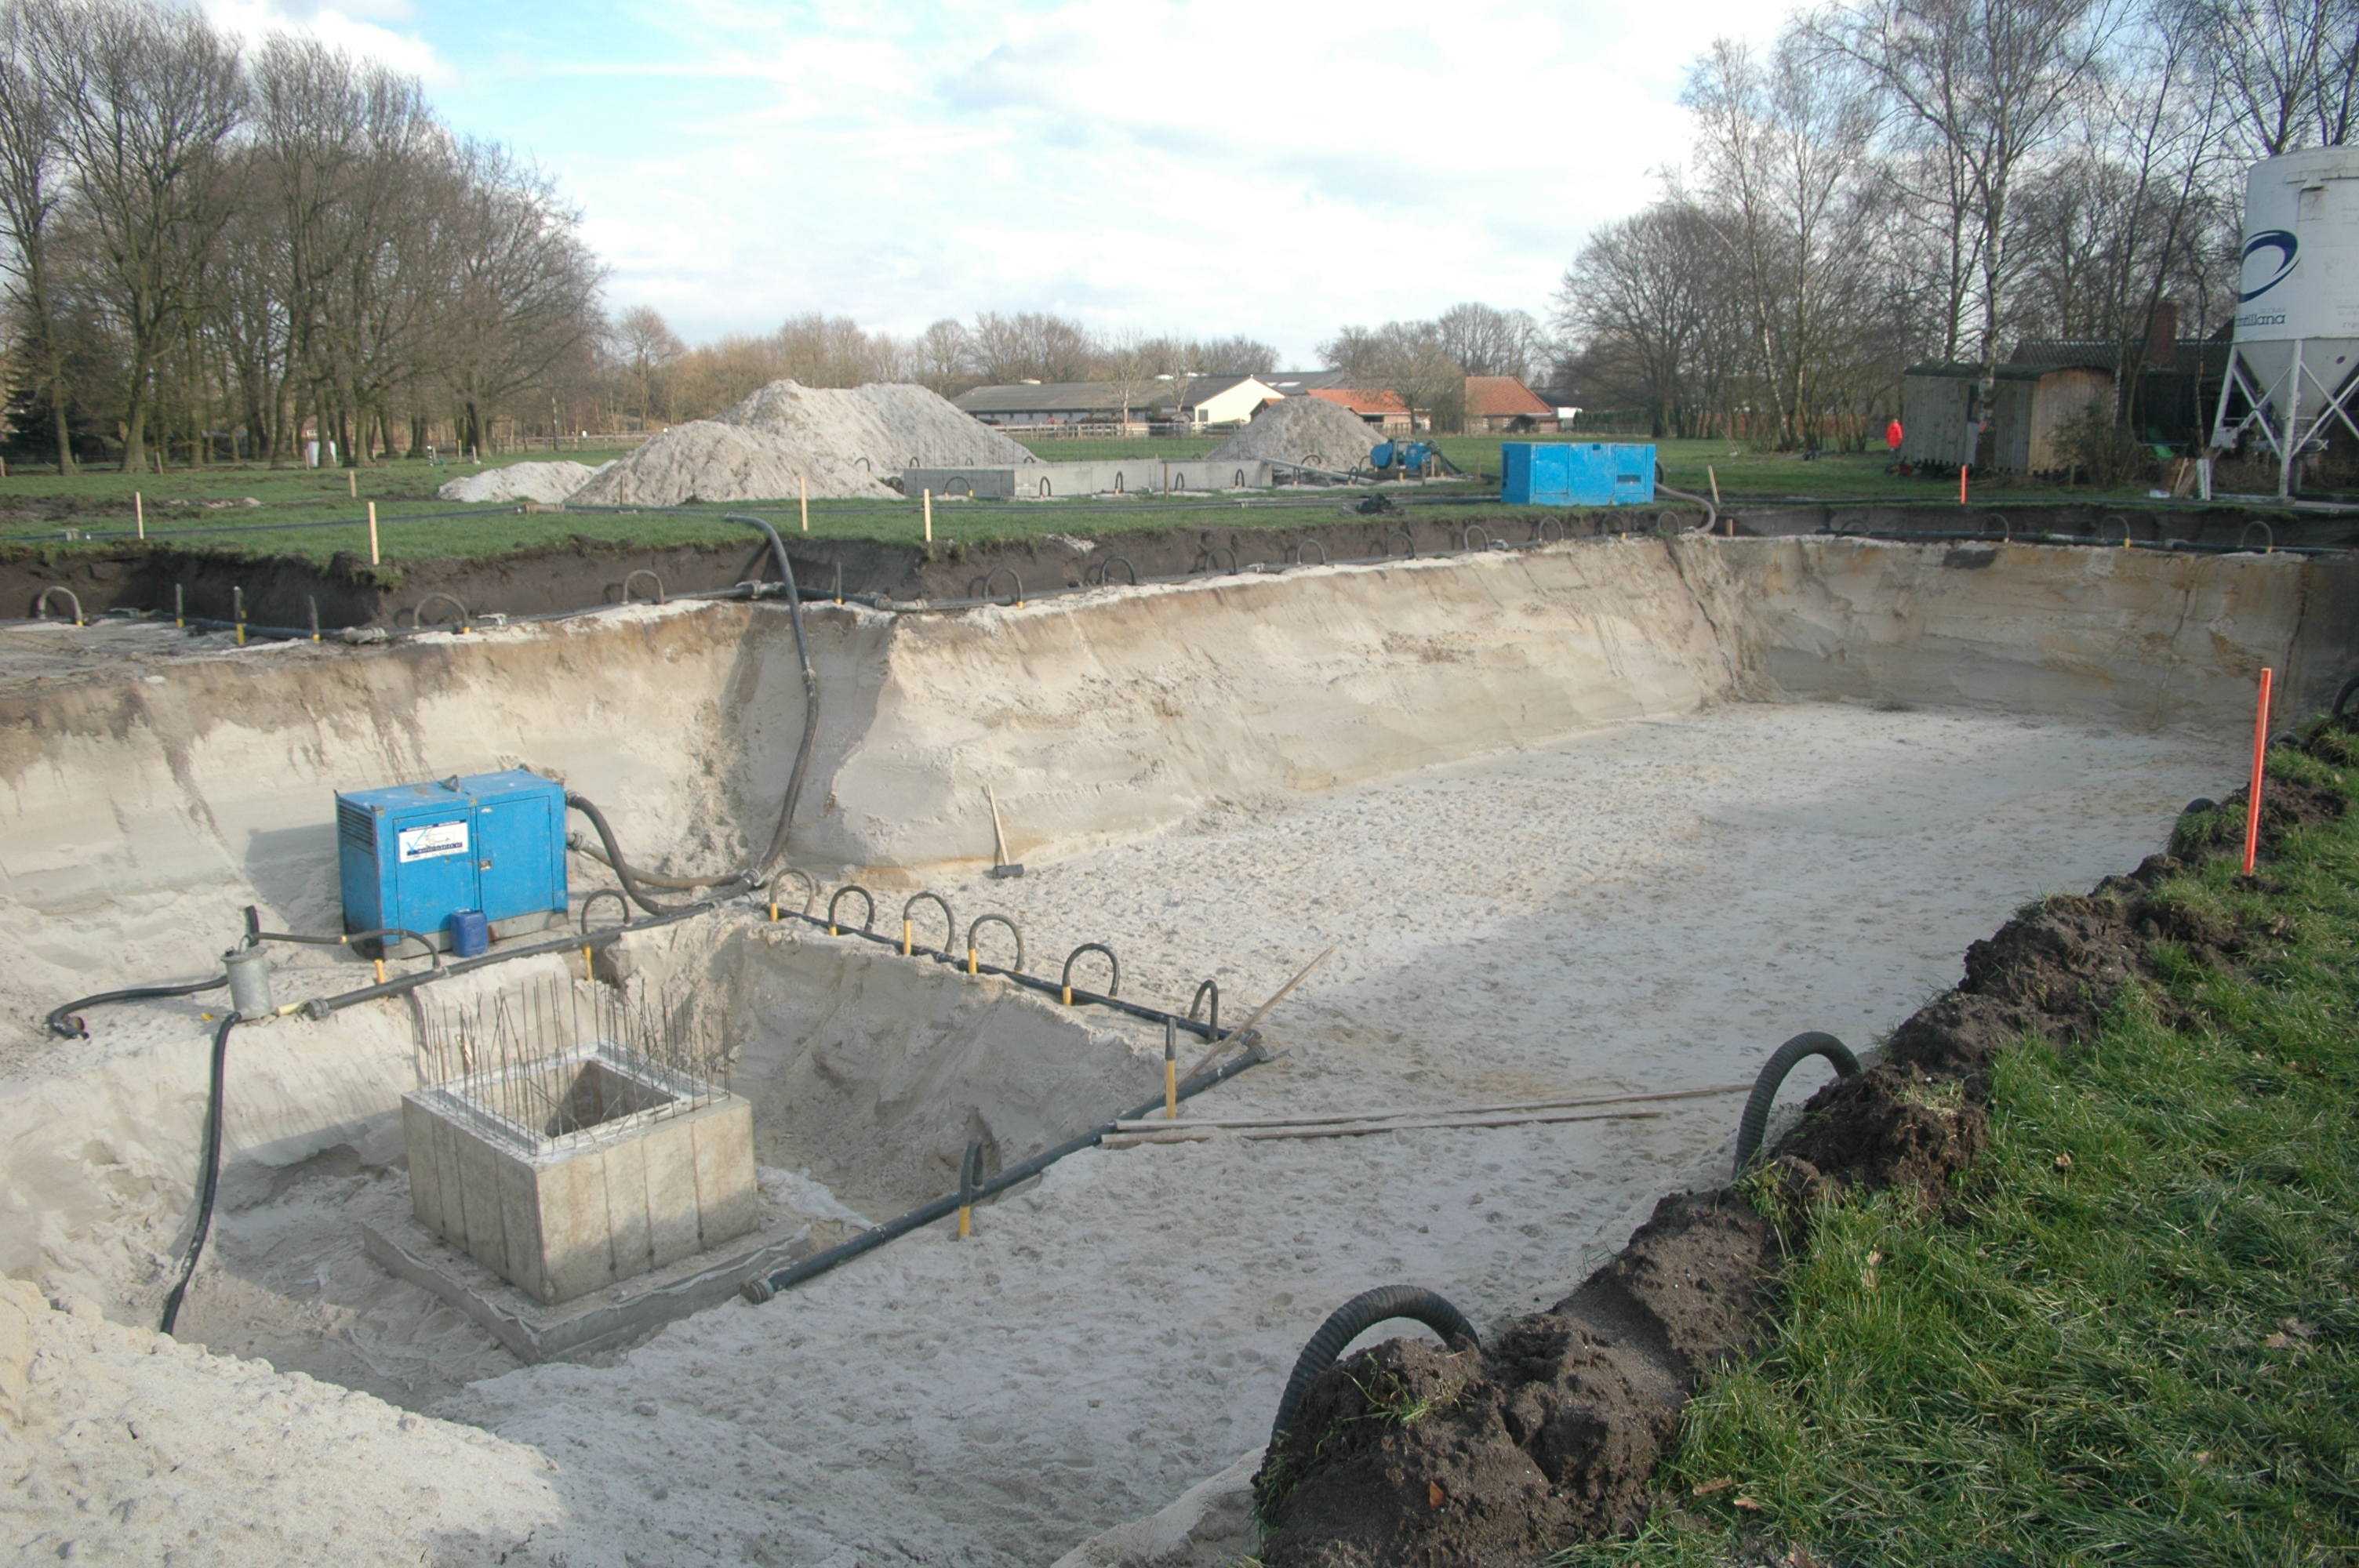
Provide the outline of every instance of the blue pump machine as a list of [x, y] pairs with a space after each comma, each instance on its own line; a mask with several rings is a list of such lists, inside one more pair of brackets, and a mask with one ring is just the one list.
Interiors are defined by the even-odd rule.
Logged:
[[1502, 503], [1512, 504], [1601, 506], [1650, 503], [1654, 500], [1658, 449], [1651, 444], [1546, 442], [1519, 442], [1502, 444]]
[[456, 946], [462, 915], [480, 914], [495, 938], [543, 930], [563, 921], [568, 908], [563, 786], [523, 769], [506, 771], [336, 795], [344, 927], [347, 932], [398, 927], [417, 932], [443, 947]]

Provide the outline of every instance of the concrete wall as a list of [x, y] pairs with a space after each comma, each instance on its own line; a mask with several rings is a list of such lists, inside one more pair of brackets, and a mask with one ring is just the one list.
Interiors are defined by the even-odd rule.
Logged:
[[905, 494], [911, 496], [929, 491], [938, 498], [963, 495], [984, 500], [1036, 499], [1100, 493], [1129, 493], [1266, 488], [1273, 482], [1271, 464], [1260, 460], [1231, 460], [1215, 462], [1205, 459], [1175, 460], [1140, 459], [1076, 462], [1044, 462], [1015, 468], [909, 468], [902, 475]]

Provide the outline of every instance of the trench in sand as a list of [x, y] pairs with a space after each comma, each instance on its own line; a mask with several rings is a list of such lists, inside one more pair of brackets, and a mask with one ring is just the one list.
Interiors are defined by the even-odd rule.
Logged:
[[[852, 875], [878, 888], [887, 931], [919, 885], [1023, 925], [1036, 974], [1093, 938], [1121, 952], [1125, 993], [1179, 1008], [1211, 976], [1233, 1021], [1331, 941], [1339, 956], [1270, 1031], [1288, 1055], [1218, 1092], [1235, 1114], [1465, 1103], [1738, 1079], [1785, 1033], [1817, 1026], [1863, 1044], [1953, 976], [1957, 952], [2024, 897], [2087, 882], [2153, 845], [2187, 796], [2224, 788], [2261, 663], [2314, 704], [2350, 641], [2342, 568], [2275, 557], [2208, 559], [2007, 547], [1966, 568], [1947, 549], [1793, 541], [1616, 544], [1087, 596], [1057, 605], [933, 618], [815, 611], [824, 719], [796, 855], [827, 886]], [[521, 1371], [470, 1322], [362, 1257], [351, 1217], [401, 1195], [397, 1096], [412, 1085], [412, 1022], [392, 1003], [242, 1031], [231, 1080], [225, 1211], [185, 1333], [568, 1455], [581, 1475], [553, 1540], [656, 1541], [673, 1515], [812, 1561], [898, 1539], [991, 1562], [1044, 1562], [1089, 1530], [1160, 1504], [1257, 1442], [1292, 1349], [1335, 1300], [1395, 1276], [1443, 1288], [1481, 1318], [1560, 1294], [1654, 1197], [1723, 1154], [1734, 1103], [1673, 1107], [1651, 1120], [1084, 1154], [986, 1213], [970, 1245], [923, 1233], [771, 1304], [706, 1313], [607, 1366]], [[508, 764], [549, 771], [608, 807], [635, 852], [674, 866], [727, 863], [774, 797], [801, 719], [782, 612], [733, 606], [645, 610], [375, 653], [255, 650], [42, 688], [10, 714], [5, 991], [19, 1020], [71, 995], [206, 968], [253, 901], [286, 930], [336, 926], [331, 791]], [[604, 962], [627, 985], [683, 987], [735, 1050], [730, 1084], [752, 1102], [766, 1198], [826, 1241], [948, 1190], [971, 1138], [1006, 1164], [1153, 1096], [1161, 1082], [1160, 1032], [738, 909], [629, 939]], [[187, 1223], [206, 1033], [192, 1001], [93, 1012], [91, 1042], [11, 1041], [0, 1267], [145, 1322]], [[762, 1413], [729, 1389], [741, 1355], [798, 1413], [775, 1487], [723, 1487]], [[666, 1455], [571, 1438], [647, 1400], [679, 1411]], [[364, 967], [304, 957], [281, 970], [281, 995], [345, 989]], [[992, 881], [985, 784], [997, 792], [1025, 880]], [[482, 972], [481, 987], [581, 974], [578, 954]], [[626, 1476], [669, 1490], [674, 1509], [603, 1498]], [[822, 1500], [783, 1501], [848, 1465], [858, 1475]]]

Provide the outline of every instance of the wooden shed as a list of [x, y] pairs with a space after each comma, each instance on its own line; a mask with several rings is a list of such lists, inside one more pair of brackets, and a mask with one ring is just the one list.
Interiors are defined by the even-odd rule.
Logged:
[[2058, 438], [2062, 426], [2093, 406], [2110, 409], [2114, 392], [2112, 370], [2101, 366], [2001, 363], [1996, 368], [1988, 447], [1976, 453], [1983, 368], [1979, 363], [1930, 362], [1910, 367], [1904, 373], [1901, 414], [1905, 436], [1899, 457], [1906, 462], [1951, 468], [1965, 464], [1988, 470], [2038, 473], [2062, 471], [2070, 462]]

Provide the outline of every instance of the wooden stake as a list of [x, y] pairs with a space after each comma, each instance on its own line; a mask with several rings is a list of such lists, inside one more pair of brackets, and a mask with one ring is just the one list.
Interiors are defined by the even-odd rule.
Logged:
[[807, 475], [799, 474], [799, 486], [800, 493], [801, 530], [806, 535], [809, 531], [808, 490]]
[[1258, 1009], [1237, 1028], [1224, 1033], [1184, 1076], [1183, 1081], [1191, 1080], [1214, 1060], [1226, 1052], [1234, 1042], [1251, 1029], [1337, 950], [1332, 944]]
[[[1408, 1118], [1463, 1117], [1502, 1115], [1719, 1097], [1749, 1092], [1749, 1084], [1728, 1084], [1678, 1090], [1542, 1099], [1483, 1105], [1310, 1115], [1227, 1118], [1190, 1118], [1180, 1126], [1234, 1130], [1371, 1122]], [[1116, 1121], [1117, 1130], [1163, 1129], [1163, 1119], [1124, 1120]]]
[[2265, 777], [2266, 754], [2273, 676], [2273, 669], [2264, 666], [2260, 676], [2243, 863], [2244, 875], [2252, 876], [2256, 866]]
[[370, 550], [370, 559], [373, 566], [380, 564], [378, 527], [375, 503], [372, 500], [367, 506]]
[[1715, 509], [1722, 504], [1721, 493], [1717, 483], [1716, 470], [1713, 466], [1708, 465], [1707, 472]]
[[929, 544], [933, 537], [930, 502], [930, 489], [922, 491], [924, 512], [924, 540]]
[[140, 492], [135, 492], [135, 513], [136, 524], [136, 536], [143, 541], [145, 537], [144, 513], [144, 501]]
[[355, 469], [348, 469], [348, 490], [352, 498], [357, 499], [357, 476]]
[[1005, 865], [1008, 863], [1003, 824], [996, 805], [995, 790], [987, 784], [986, 792], [994, 824], [996, 858], [995, 864]]

